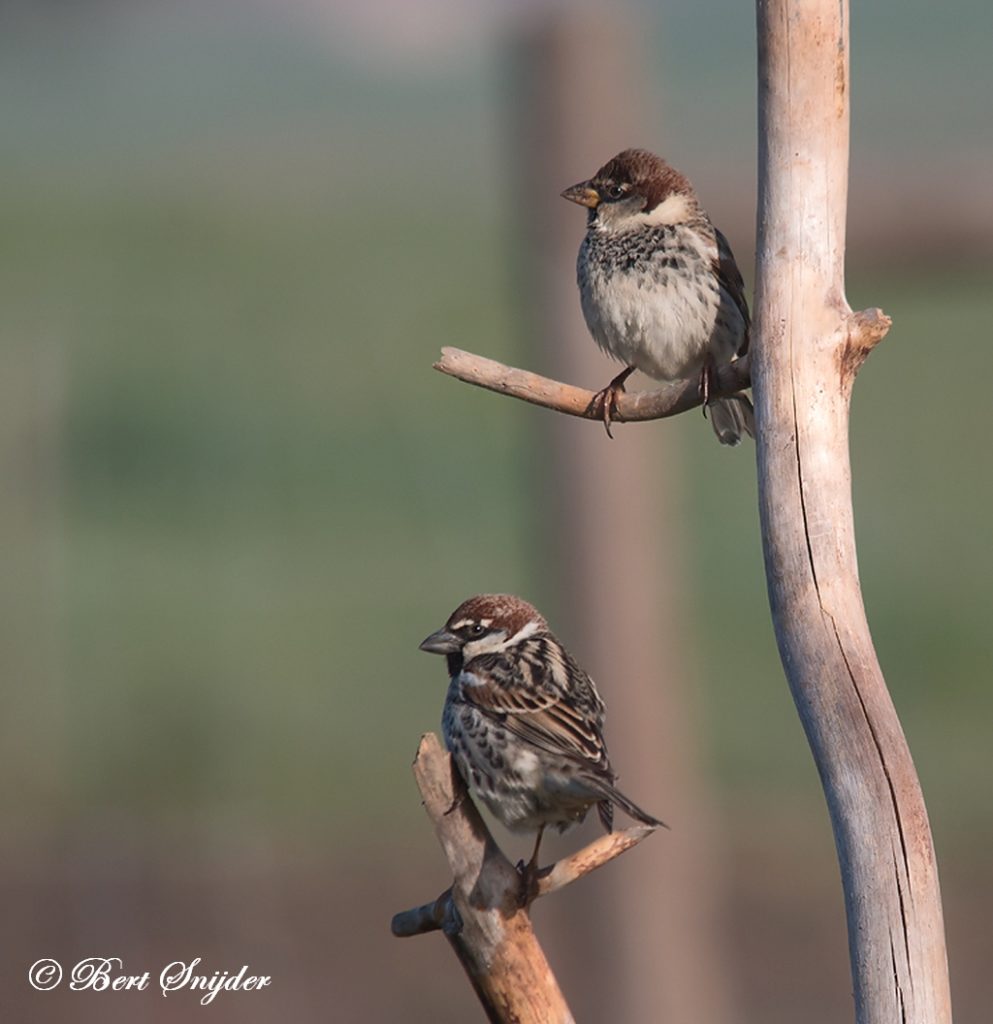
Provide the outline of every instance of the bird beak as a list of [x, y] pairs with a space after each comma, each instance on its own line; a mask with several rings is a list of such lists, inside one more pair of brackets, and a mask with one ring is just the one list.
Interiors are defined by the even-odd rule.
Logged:
[[455, 653], [462, 647], [459, 638], [443, 627], [430, 635], [420, 643], [419, 649], [426, 652], [444, 655]]
[[597, 207], [601, 199], [599, 192], [591, 186], [590, 181], [585, 181], [572, 186], [564, 190], [561, 194], [562, 197], [583, 206], [593, 209]]

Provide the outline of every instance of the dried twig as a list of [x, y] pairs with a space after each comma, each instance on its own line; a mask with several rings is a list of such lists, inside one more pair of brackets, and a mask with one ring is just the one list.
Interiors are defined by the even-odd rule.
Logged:
[[[433, 364], [436, 370], [473, 385], [573, 416], [600, 421], [602, 416], [595, 402], [596, 392], [560, 382], [452, 347], [445, 347], [439, 360]], [[612, 417], [615, 422], [631, 422], [661, 419], [687, 411], [702, 404], [698, 376], [651, 391], [627, 391], [620, 394]], [[749, 360], [747, 355], [717, 370], [711, 384], [711, 397], [729, 396], [750, 387]]]
[[625, 830], [613, 832], [602, 836], [585, 847], [539, 872], [535, 898], [556, 892], [594, 870], [602, 866], [637, 844], [657, 830], [657, 826], [635, 825]]

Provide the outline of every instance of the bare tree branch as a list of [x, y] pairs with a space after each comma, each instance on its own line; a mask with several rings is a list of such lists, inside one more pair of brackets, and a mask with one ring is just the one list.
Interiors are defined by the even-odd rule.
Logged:
[[541, 870], [538, 876], [536, 898], [556, 892], [594, 870], [606, 864], [656, 831], [658, 827], [647, 825], [635, 825], [625, 830], [612, 832], [599, 838], [580, 850]]
[[422, 737], [413, 769], [428, 814], [454, 875], [453, 886], [431, 903], [397, 914], [392, 921], [393, 934], [402, 938], [442, 929], [450, 941], [491, 1021], [525, 1024], [568, 1024], [573, 1018], [532, 929], [527, 907], [534, 899], [560, 889], [605, 864], [656, 830], [642, 825], [605, 836], [540, 873], [534, 893], [524, 892], [524, 878], [497, 846], [436, 735], [430, 733]]
[[842, 872], [857, 1024], [950, 1024], [951, 1012], [940, 893], [928, 817], [913, 762], [874, 650], [865, 614], [857, 569], [848, 442], [850, 393], [856, 372], [890, 325], [877, 309], [853, 315], [844, 297], [844, 271], [848, 157], [848, 0], [758, 0], [760, 152], [757, 285], [752, 350], [762, 535], [773, 620], [784, 667], [825, 791]]
[[[602, 417], [595, 403], [596, 393], [582, 388], [560, 382], [452, 347], [445, 347], [439, 360], [433, 364], [435, 369], [470, 384], [576, 417], [599, 421]], [[654, 390], [624, 392], [619, 395], [616, 410], [612, 417], [615, 422], [630, 422], [655, 420], [672, 416], [700, 406], [702, 401], [697, 377]], [[748, 355], [719, 368], [712, 381], [711, 397], [719, 397], [735, 394], [750, 387]]]
[[395, 915], [391, 924], [391, 931], [395, 937], [410, 937], [442, 929], [446, 934], [457, 933], [460, 923], [454, 912], [451, 889], [448, 889], [432, 902]]

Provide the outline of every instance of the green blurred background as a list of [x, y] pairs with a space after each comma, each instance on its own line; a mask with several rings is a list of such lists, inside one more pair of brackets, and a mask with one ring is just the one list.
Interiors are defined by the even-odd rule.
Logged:
[[[534, 553], [534, 436], [548, 415], [444, 380], [429, 367], [443, 343], [529, 366], [516, 291], [515, 174], [506, 48], [530, 4], [252, 2], [4, 4], [0, 37], [0, 124], [6, 165], [0, 186], [2, 569], [2, 992], [11, 1020], [177, 1021], [205, 1012], [225, 1020], [478, 1020], [471, 993], [442, 939], [391, 940], [389, 914], [435, 896], [448, 882], [408, 770], [420, 733], [437, 727], [445, 680], [415, 646], [463, 598], [479, 590], [554, 591]], [[858, 379], [852, 414], [854, 493], [864, 594], [878, 649], [928, 797], [941, 868], [958, 1021], [985, 1022], [993, 990], [985, 955], [993, 912], [990, 642], [993, 518], [985, 377], [993, 263], [991, 7], [884, 3], [853, 12], [853, 136], [849, 301], [884, 307], [896, 325]], [[667, 431], [680, 451], [688, 641], [698, 668], [705, 765], [715, 796], [730, 894], [725, 918], [741, 1020], [837, 1020], [850, 1006], [843, 914], [823, 800], [778, 662], [765, 599], [751, 451], [722, 452], [696, 415], [634, 429]], [[635, 143], [663, 150], [693, 179], [750, 271], [755, 180], [754, 31], [750, 6], [676, 0], [647, 18], [658, 118]], [[276, 979], [266, 993], [220, 996], [208, 1012], [183, 995], [32, 992], [26, 968], [45, 955], [64, 962], [117, 955], [135, 972], [200, 955], [211, 970], [251, 967]]]

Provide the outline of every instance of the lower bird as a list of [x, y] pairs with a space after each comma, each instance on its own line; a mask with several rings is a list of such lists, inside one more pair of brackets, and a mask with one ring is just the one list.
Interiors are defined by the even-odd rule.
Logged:
[[512, 595], [489, 594], [472, 597], [457, 607], [444, 626], [420, 643], [421, 650], [446, 656], [450, 682], [442, 716], [444, 740], [465, 782], [503, 825], [516, 832], [538, 832], [528, 871], [535, 871], [543, 829], [551, 825], [562, 831], [582, 821], [594, 805], [605, 830], [612, 831], [614, 805], [646, 826], [665, 827], [663, 822], [644, 811], [616, 788], [603, 736], [605, 706], [592, 680], [553, 634], [543, 616], [527, 601]]
[[619, 153], [588, 179], [563, 191], [563, 197], [587, 208], [587, 231], [579, 251], [577, 273], [582, 309], [588, 327], [598, 346], [627, 367], [596, 395], [608, 434], [618, 395], [629, 375], [637, 369], [657, 380], [672, 382], [697, 376], [705, 413], [709, 411], [713, 428], [722, 444], [737, 445], [744, 433], [755, 436], [752, 404], [744, 394], [713, 397], [713, 378], [717, 368], [747, 353], [750, 321], [741, 275], [726, 238], [711, 222], [688, 179], [661, 158], [645, 150], [631, 149]]

